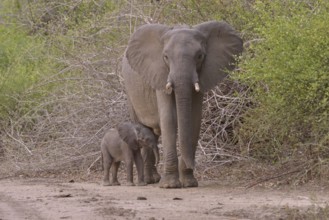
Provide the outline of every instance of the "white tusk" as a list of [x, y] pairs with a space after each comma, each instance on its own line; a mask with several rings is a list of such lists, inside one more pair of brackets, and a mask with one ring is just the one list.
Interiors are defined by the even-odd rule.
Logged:
[[167, 94], [171, 94], [173, 89], [172, 87], [172, 83], [170, 82], [169, 81], [166, 85], [166, 92]]
[[195, 87], [195, 91], [198, 92], [200, 91], [200, 88], [199, 83], [195, 83], [194, 85]]

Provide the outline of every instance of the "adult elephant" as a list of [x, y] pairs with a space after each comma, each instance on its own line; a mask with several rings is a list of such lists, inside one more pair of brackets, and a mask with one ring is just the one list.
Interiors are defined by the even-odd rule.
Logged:
[[[224, 22], [210, 21], [192, 27], [184, 26], [170, 27], [159, 24], [147, 24], [142, 26], [132, 35], [127, 47], [123, 61], [122, 73], [131, 113], [133, 119], [153, 129], [154, 133], [162, 136], [162, 144], [164, 148], [164, 172], [160, 181], [160, 187], [165, 188], [194, 187], [198, 186], [198, 182], [194, 176], [193, 171], [195, 164], [195, 153], [200, 130], [203, 94], [214, 86], [227, 75], [227, 70], [233, 70], [234, 57], [242, 52], [243, 44], [241, 39], [235, 30], [228, 24]], [[177, 137], [182, 157], [177, 157], [176, 143]]]

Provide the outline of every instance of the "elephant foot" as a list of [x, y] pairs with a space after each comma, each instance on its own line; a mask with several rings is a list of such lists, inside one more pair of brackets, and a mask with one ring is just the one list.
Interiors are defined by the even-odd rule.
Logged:
[[158, 183], [159, 182], [161, 178], [160, 174], [156, 172], [157, 173], [153, 173], [153, 175], [154, 183]]
[[139, 182], [138, 181], [137, 186], [146, 186], [148, 184], [144, 182]]
[[183, 187], [198, 187], [198, 182], [196, 178], [195, 178], [193, 174], [193, 170], [191, 169], [188, 169], [184, 170], [184, 171], [180, 173], [180, 180], [182, 184]]
[[108, 181], [104, 180], [103, 182], [103, 186], [111, 186], [111, 183], [107, 180]]
[[182, 186], [182, 185], [177, 176], [175, 175], [166, 175], [162, 177], [159, 183], [159, 187], [162, 188], [181, 188]]
[[151, 184], [158, 183], [160, 181], [161, 177], [157, 172], [156, 174], [154, 174], [150, 177], [144, 177], [144, 179], [147, 184]]
[[149, 176], [146, 176], [145, 175], [144, 180], [147, 184], [151, 184], [155, 183], [153, 178]]
[[132, 182], [128, 182], [124, 185], [127, 186], [134, 186], [136, 185]]
[[198, 180], [197, 182], [196, 178], [192, 177], [185, 177], [181, 179], [181, 180], [183, 187], [198, 187]]
[[112, 186], [117, 186], [121, 185], [118, 181], [114, 181], [113, 183], [112, 181]]

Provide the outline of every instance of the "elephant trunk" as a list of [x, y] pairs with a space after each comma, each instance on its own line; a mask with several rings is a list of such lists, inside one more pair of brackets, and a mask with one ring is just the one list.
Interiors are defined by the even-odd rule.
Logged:
[[191, 138], [193, 134], [192, 123], [192, 88], [190, 83], [189, 85], [185, 85], [177, 86], [177, 89], [175, 91], [176, 103], [177, 111], [178, 133], [178, 137], [181, 154], [187, 168], [194, 169], [194, 159], [195, 153], [192, 149], [192, 138]]
[[153, 148], [153, 152], [155, 156], [155, 165], [158, 165], [160, 159], [158, 146], [156, 144]]

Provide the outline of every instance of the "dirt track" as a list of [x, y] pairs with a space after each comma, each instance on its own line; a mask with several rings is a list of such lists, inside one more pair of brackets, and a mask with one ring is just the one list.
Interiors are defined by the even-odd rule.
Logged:
[[214, 182], [201, 182], [199, 188], [177, 189], [161, 189], [156, 185], [150, 185], [143, 187], [114, 186], [104, 187], [97, 183], [73, 183], [61, 181], [54, 179], [43, 179], [33, 178], [29, 179], [19, 178], [0, 180], [0, 220], [23, 219], [121, 219], [236, 219], [285, 219], [292, 215], [317, 207], [323, 207], [329, 204], [329, 192], [321, 190], [312, 191], [300, 190], [273, 190], [234, 188], [219, 185]]

